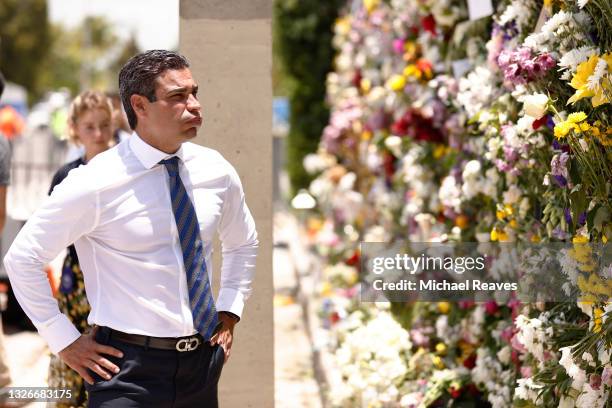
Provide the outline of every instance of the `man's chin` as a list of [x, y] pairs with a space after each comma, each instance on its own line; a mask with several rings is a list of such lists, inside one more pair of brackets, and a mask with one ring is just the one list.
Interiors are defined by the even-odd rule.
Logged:
[[190, 128], [183, 132], [183, 135], [188, 139], [192, 139], [196, 137], [197, 136], [198, 128], [194, 127], [192, 128]]

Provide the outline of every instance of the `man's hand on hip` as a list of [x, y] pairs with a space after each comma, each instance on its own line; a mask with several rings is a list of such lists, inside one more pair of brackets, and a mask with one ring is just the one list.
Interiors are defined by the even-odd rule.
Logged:
[[237, 322], [236, 318], [229, 314], [221, 312], [219, 312], [218, 316], [219, 320], [223, 323], [221, 329], [212, 337], [210, 341], [211, 345], [219, 344], [224, 348], [225, 357], [224, 364], [227, 362], [230, 356], [233, 339], [233, 333], [234, 327]]
[[81, 335], [78, 339], [58, 353], [59, 357], [69, 366], [73, 369], [89, 384], [94, 384], [94, 380], [87, 370], [88, 369], [96, 373], [108, 381], [114, 374], [120, 372], [118, 367], [102, 355], [103, 354], [114, 356], [119, 358], [123, 357], [123, 352], [112, 347], [100, 344], [95, 341], [95, 334], [99, 328], [95, 327], [90, 333]]

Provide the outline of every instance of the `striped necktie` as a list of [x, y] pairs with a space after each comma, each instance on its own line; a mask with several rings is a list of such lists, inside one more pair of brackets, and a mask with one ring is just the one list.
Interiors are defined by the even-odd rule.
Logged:
[[208, 342], [214, 333], [219, 322], [207, 271], [197, 215], [179, 174], [178, 157], [175, 156], [159, 162], [165, 166], [169, 176], [169, 184], [173, 211], [180, 240], [186, 274], [191, 309], [195, 328]]

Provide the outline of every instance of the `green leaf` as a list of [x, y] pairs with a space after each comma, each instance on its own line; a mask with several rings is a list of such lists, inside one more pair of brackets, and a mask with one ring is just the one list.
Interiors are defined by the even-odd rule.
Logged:
[[584, 190], [580, 189], [580, 190], [570, 193], [570, 197], [572, 217], [572, 223], [574, 227], [575, 227], [579, 217], [581, 213], [587, 210], [588, 204], [588, 200], [584, 191]]

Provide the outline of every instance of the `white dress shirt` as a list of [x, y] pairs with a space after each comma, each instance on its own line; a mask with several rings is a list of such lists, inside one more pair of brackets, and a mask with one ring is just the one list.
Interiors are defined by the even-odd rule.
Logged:
[[152, 147], [134, 133], [129, 139], [95, 157], [85, 166], [72, 170], [28, 221], [15, 239], [4, 260], [12, 286], [19, 303], [47, 342], [52, 352], [57, 353], [76, 340], [81, 334], [61, 311], [53, 297], [43, 267], [68, 245], [74, 242], [84, 276], [87, 297], [91, 306], [88, 323], [110, 327], [123, 332], [161, 337], [177, 337], [195, 334], [189, 302], [182, 252], [170, 199], [169, 178], [165, 167], [158, 162], [172, 156], [180, 157], [180, 176], [194, 205], [200, 226], [209, 278], [212, 283], [212, 240], [216, 230], [222, 243], [222, 263], [219, 294], [216, 303], [217, 311], [228, 311], [241, 317], [245, 299], [250, 295], [258, 243], [254, 221], [246, 204], [241, 183], [235, 169], [217, 151], [186, 142], [175, 154], [169, 155]]

